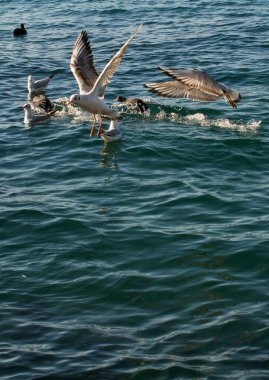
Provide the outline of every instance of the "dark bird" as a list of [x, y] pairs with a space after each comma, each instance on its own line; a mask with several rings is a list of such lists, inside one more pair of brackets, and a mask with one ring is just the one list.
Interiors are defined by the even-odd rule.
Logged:
[[31, 98], [29, 99], [31, 103], [34, 108], [38, 108], [42, 109], [47, 112], [53, 111], [54, 110], [54, 106], [53, 104], [46, 95], [42, 94], [38, 94], [40, 95], [35, 95]]
[[148, 105], [142, 100], [138, 98], [127, 98], [122, 96], [118, 96], [116, 99], [116, 101], [124, 103], [127, 107], [131, 109], [135, 109], [138, 112], [143, 113], [148, 109]]
[[16, 36], [22, 36], [27, 34], [27, 30], [25, 29], [24, 24], [21, 24], [21, 28], [17, 28], [13, 31], [13, 35]]
[[225, 85], [216, 81], [216, 80], [204, 71], [196, 69], [186, 69], [182, 68], [178, 69], [172, 69], [161, 67], [158, 68], [163, 71], [163, 72], [174, 79], [173, 81], [153, 83], [147, 83], [143, 85], [148, 88], [149, 88], [151, 92], [155, 93], [160, 96], [172, 98], [187, 98], [199, 101], [216, 101], [222, 97], [234, 108], [237, 108], [236, 103], [240, 102], [241, 98], [241, 94], [238, 92], [229, 88]]

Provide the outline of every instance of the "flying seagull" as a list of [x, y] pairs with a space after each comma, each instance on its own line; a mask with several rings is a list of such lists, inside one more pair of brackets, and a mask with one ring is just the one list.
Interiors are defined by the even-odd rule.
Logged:
[[104, 116], [112, 120], [120, 120], [122, 117], [107, 105], [104, 100], [105, 90], [110, 81], [130, 43], [142, 26], [142, 23], [139, 28], [135, 31], [106, 65], [100, 75], [95, 68], [92, 50], [90, 44], [87, 33], [83, 30], [79, 35], [74, 45], [71, 57], [70, 66], [72, 72], [79, 86], [79, 94], [75, 94], [70, 97], [69, 103], [77, 105], [88, 112], [92, 113], [94, 120], [91, 129], [91, 138], [94, 134], [94, 130], [96, 122], [96, 117], [98, 114], [100, 118], [100, 122], [98, 130], [98, 135], [100, 138], [102, 131], [102, 120]]
[[173, 81], [153, 83], [147, 83], [143, 85], [148, 88], [149, 88], [151, 92], [155, 93], [160, 96], [172, 98], [187, 98], [199, 101], [216, 101], [222, 97], [234, 108], [238, 108], [236, 104], [241, 101], [241, 94], [238, 92], [217, 81], [203, 70], [193, 69], [186, 69], [182, 68], [178, 69], [172, 69], [163, 67], [159, 67], [160, 70], [174, 79]]

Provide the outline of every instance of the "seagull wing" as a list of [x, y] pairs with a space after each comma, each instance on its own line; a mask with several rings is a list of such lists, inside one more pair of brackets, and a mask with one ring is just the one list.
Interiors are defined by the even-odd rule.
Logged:
[[149, 88], [151, 92], [155, 93], [160, 96], [171, 98], [187, 98], [199, 101], [216, 101], [219, 97], [204, 92], [198, 89], [192, 88], [176, 80], [174, 81], [163, 82], [155, 83], [148, 83], [143, 85], [148, 88]]
[[51, 78], [49, 75], [48, 77], [38, 80], [34, 81], [33, 84], [33, 89], [36, 90], [41, 90], [46, 88], [51, 79]]
[[191, 89], [196, 89], [211, 95], [219, 97], [219, 96], [223, 96], [223, 91], [220, 85], [217, 81], [204, 71], [196, 69], [191, 70], [189, 69], [172, 69], [161, 67], [159, 68], [168, 75], [184, 84]]
[[52, 111], [43, 115], [33, 115], [31, 121], [33, 123], [37, 123], [45, 121], [51, 117], [55, 112], [56, 111]]
[[96, 69], [94, 64], [92, 51], [88, 37], [86, 31], [82, 31], [75, 42], [72, 53], [71, 57], [70, 66], [72, 72], [77, 82], [79, 87], [80, 93], [87, 93], [91, 91], [99, 75]]
[[138, 32], [142, 26], [144, 24], [141, 24], [125, 43], [113, 57], [105, 67], [100, 75], [97, 80], [94, 86], [93, 91], [96, 91], [99, 97], [103, 97], [106, 87], [110, 81], [113, 75], [121, 61], [121, 60], [129, 45], [132, 40]]

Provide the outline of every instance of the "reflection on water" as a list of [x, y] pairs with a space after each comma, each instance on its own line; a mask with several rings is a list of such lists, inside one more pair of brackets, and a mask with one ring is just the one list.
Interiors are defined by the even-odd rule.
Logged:
[[102, 154], [102, 160], [101, 158], [100, 166], [104, 168], [110, 168], [116, 170], [120, 169], [119, 168], [118, 161], [118, 156], [121, 151], [122, 144], [121, 140], [113, 142], [105, 143], [104, 144], [101, 152]]

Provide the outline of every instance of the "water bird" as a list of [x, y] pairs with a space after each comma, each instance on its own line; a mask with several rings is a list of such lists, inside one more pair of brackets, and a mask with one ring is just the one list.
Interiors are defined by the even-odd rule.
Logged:
[[38, 94], [40, 95], [35, 95], [29, 98], [30, 101], [32, 106], [35, 108], [39, 108], [47, 112], [49, 112], [53, 110], [54, 109], [54, 105], [53, 104], [48, 97], [44, 94]]
[[122, 132], [119, 127], [118, 124], [117, 120], [111, 120], [110, 123], [109, 129], [105, 131], [102, 131], [101, 136], [105, 142], [110, 142], [120, 140], [122, 136]]
[[27, 30], [25, 28], [23, 23], [22, 23], [20, 28], [16, 28], [13, 32], [13, 35], [16, 36], [22, 36], [27, 34]]
[[148, 109], [148, 105], [142, 100], [138, 98], [127, 98], [122, 96], [118, 96], [116, 99], [116, 101], [123, 103], [130, 109], [133, 109], [142, 114], [143, 113]]
[[57, 73], [55, 72], [50, 75], [49, 76], [39, 80], [33, 80], [32, 75], [29, 75], [28, 78], [28, 92], [30, 95], [31, 96], [33, 94], [37, 95], [38, 94], [42, 94], [46, 89], [51, 80], [54, 76]]
[[225, 85], [216, 81], [216, 80], [204, 71], [197, 69], [184, 69], [186, 68], [172, 69], [163, 67], [159, 67], [160, 70], [174, 79], [173, 81], [153, 83], [147, 83], [143, 85], [148, 88], [149, 88], [151, 92], [155, 93], [160, 96], [172, 98], [187, 98], [199, 101], [215, 101], [222, 97], [234, 108], [238, 108], [236, 104], [241, 101], [241, 95], [239, 92], [229, 88]]
[[110, 81], [130, 43], [142, 26], [142, 23], [106, 65], [100, 75], [97, 71], [94, 64], [93, 55], [88, 36], [85, 30], [80, 33], [74, 45], [71, 57], [70, 66], [72, 72], [79, 86], [79, 94], [74, 94], [70, 96], [69, 104], [76, 104], [81, 108], [93, 114], [93, 124], [92, 124], [90, 136], [93, 136], [96, 123], [96, 116], [100, 116], [100, 121], [98, 131], [98, 137], [100, 137], [102, 132], [102, 120], [104, 116], [112, 120], [119, 120], [123, 117], [114, 111], [105, 103], [104, 98], [105, 90]]
[[26, 125], [30, 125], [45, 121], [51, 117], [56, 111], [54, 110], [42, 115], [37, 115], [33, 114], [32, 110], [31, 105], [30, 103], [27, 103], [23, 105], [24, 113], [24, 122]]

